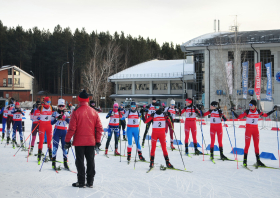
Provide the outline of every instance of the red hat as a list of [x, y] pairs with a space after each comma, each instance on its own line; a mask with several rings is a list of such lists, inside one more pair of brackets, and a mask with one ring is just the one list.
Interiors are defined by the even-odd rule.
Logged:
[[20, 103], [18, 102], [16, 102], [15, 105], [20, 105]]
[[86, 94], [86, 90], [84, 90], [79, 94], [78, 99], [78, 101], [81, 102], [89, 102], [89, 98], [87, 92]]
[[50, 101], [50, 98], [49, 97], [45, 97], [44, 100], [44, 102], [46, 102]]
[[192, 99], [188, 98], [187, 97], [186, 102], [187, 102], [191, 104], [192, 104]]

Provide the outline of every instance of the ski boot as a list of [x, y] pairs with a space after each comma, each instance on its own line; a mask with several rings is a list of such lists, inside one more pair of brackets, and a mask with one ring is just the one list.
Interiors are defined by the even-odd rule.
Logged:
[[145, 161], [145, 158], [142, 156], [142, 152], [140, 151], [138, 151], [138, 154], [140, 161]]
[[38, 159], [38, 165], [40, 165], [41, 161], [42, 150], [40, 149], [38, 149], [38, 156], [37, 161]]
[[174, 148], [173, 143], [172, 141], [170, 146], [171, 148], [171, 150], [175, 150], [175, 146]]
[[221, 160], [224, 160], [222, 161], [227, 160], [229, 159], [223, 154], [223, 147], [219, 147]]
[[103, 154], [107, 156], [108, 154], [108, 149], [105, 149], [105, 154]]
[[29, 152], [29, 156], [31, 156], [33, 153], [33, 148], [35, 147], [32, 146]]
[[46, 160], [43, 162], [48, 162], [48, 161], [52, 160], [52, 149], [47, 150], [49, 151], [49, 158], [45, 157], [44, 159]]
[[260, 160], [260, 158], [259, 154], [256, 154], [256, 157], [257, 161], [256, 165], [261, 167], [265, 167], [265, 163], [264, 165]]
[[168, 156], [165, 156], [165, 159], [167, 168], [173, 168], [171, 169], [175, 168], [173, 166], [169, 161], [169, 160]]
[[11, 137], [7, 136], [7, 145], [9, 145], [10, 138]]
[[12, 142], [13, 149], [15, 149], [15, 145], [17, 144], [15, 139], [13, 139]]
[[185, 154], [188, 155], [189, 154], [188, 149], [188, 143], [185, 143]]
[[86, 188], [86, 185], [85, 184], [81, 184], [78, 182], [74, 183], [73, 182], [72, 187]]
[[127, 141], [125, 134], [124, 136], [123, 134], [123, 141]]
[[202, 152], [197, 149], [197, 143], [194, 143], [195, 153], [195, 155], [199, 155], [204, 154]]
[[114, 155], [117, 156], [121, 155], [120, 154], [118, 151], [118, 149], [115, 149]]
[[154, 166], [154, 156], [151, 156], [150, 161], [150, 166], [148, 167], [153, 168]]
[[142, 148], [144, 148], [144, 140], [142, 143]]
[[2, 143], [4, 141], [5, 133], [2, 133]]
[[64, 168], [68, 170], [70, 170], [67, 162], [67, 158], [64, 158]]
[[52, 168], [55, 170], [57, 170], [56, 163], [56, 157], [53, 157], [52, 160]]
[[210, 148], [210, 160], [214, 160], [214, 148]]
[[246, 167], [247, 167], [247, 155], [249, 155], [244, 153], [243, 166]]
[[127, 161], [130, 162], [131, 158], [131, 152], [127, 152]]

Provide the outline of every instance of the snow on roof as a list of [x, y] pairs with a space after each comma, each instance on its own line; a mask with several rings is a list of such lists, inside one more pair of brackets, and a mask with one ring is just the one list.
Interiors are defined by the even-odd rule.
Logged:
[[128, 68], [109, 77], [109, 79], [121, 79], [142, 78], [178, 78], [182, 77], [183, 71], [183, 66], [184, 68], [184, 73], [185, 75], [189, 75], [193, 74], [193, 64], [186, 64], [185, 60], [182, 59], [178, 60], [159, 60], [155, 59], [155, 60], [148, 61]]

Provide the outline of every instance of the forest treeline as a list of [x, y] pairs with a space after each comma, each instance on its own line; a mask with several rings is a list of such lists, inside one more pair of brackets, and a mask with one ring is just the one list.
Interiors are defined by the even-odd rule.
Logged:
[[[154, 59], [163, 59], [167, 60], [184, 58], [180, 46], [172, 43], [165, 42], [160, 46], [155, 39], [143, 38], [142, 36], [134, 37], [127, 35], [123, 32], [120, 33], [116, 32], [112, 35], [108, 32], [92, 32], [88, 33], [85, 29], [76, 29], [73, 33], [69, 27], [63, 28], [58, 24], [52, 32], [48, 30], [41, 30], [36, 27], [25, 30], [22, 26], [12, 27], [8, 27], [3, 25], [2, 21], [0, 21], [0, 62], [1, 66], [6, 65], [16, 65], [28, 73], [32, 70], [35, 76], [38, 91], [44, 90], [53, 93], [60, 93], [60, 84], [61, 68], [63, 63], [68, 62], [70, 64], [65, 64], [63, 70], [63, 93], [78, 93], [81, 89], [85, 87], [87, 83], [84, 83], [83, 73], [94, 57], [96, 44], [104, 49], [108, 48], [108, 44], [112, 45], [118, 48], [118, 57], [117, 64], [112, 63], [111, 73], [115, 73], [139, 63]], [[105, 50], [102, 54], [103, 58], [106, 59], [107, 51]], [[96, 67], [103, 67], [101, 63]]]

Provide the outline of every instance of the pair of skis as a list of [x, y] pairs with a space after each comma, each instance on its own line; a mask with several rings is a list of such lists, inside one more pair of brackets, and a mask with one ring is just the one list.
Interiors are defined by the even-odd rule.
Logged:
[[[165, 171], [167, 169], [178, 171], [186, 172], [191, 173], [194, 171], [189, 171], [175, 168], [169, 168], [163, 165], [160, 165], [160, 170]], [[149, 173], [150, 171], [154, 169], [154, 167], [150, 167], [148, 171], [145, 173]]]

